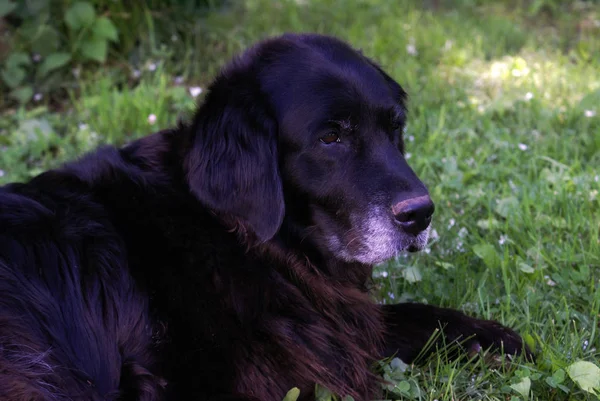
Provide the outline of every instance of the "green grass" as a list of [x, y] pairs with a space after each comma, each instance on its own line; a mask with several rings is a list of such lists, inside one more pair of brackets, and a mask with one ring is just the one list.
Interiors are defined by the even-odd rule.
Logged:
[[[539, 353], [535, 364], [518, 360], [509, 367], [498, 367], [477, 359], [465, 364], [446, 360], [442, 354], [430, 359], [424, 367], [388, 368], [387, 374], [399, 383], [393, 392], [407, 399], [430, 400], [596, 400], [563, 372], [578, 359], [600, 364], [598, 325], [600, 298], [600, 6], [593, 2], [573, 2], [566, 8], [551, 8], [531, 16], [531, 2], [456, 1], [452, 6], [434, 7], [435, 1], [415, 2], [406, 0], [318, 1], [290, 1], [246, 0], [188, 21], [173, 40], [174, 21], [157, 16], [150, 25], [163, 34], [141, 42], [135, 64], [127, 65], [129, 55], [121, 55], [120, 67], [84, 72], [74, 93], [58, 108], [4, 109], [0, 121], [0, 183], [24, 179], [104, 143], [120, 144], [171, 124], [194, 108], [194, 101], [188, 90], [192, 86], [204, 87], [229, 56], [264, 37], [287, 31], [310, 31], [338, 35], [374, 58], [403, 85], [410, 95], [410, 118], [406, 134], [410, 162], [429, 187], [437, 208], [433, 223], [437, 234], [425, 253], [404, 256], [376, 269], [377, 297], [383, 302], [410, 300], [453, 307], [484, 318], [494, 318], [520, 331]], [[517, 383], [525, 389], [530, 380], [530, 393], [519, 394]], [[139, 78], [128, 75], [137, 68], [142, 72]]]

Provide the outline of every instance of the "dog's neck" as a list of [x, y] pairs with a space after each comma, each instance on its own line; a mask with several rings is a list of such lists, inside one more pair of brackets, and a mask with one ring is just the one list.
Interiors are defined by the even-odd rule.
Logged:
[[[224, 225], [238, 234], [239, 241], [247, 245], [249, 251], [253, 250], [275, 252], [293, 258], [298, 258], [300, 263], [306, 264], [307, 271], [313, 271], [324, 278], [330, 278], [349, 287], [357, 288], [364, 292], [368, 291], [371, 280], [373, 266], [355, 262], [349, 262], [339, 259], [319, 245], [319, 240], [309, 226], [310, 222], [310, 212], [306, 210], [300, 210], [296, 208], [287, 210], [283, 222], [275, 237], [262, 244], [255, 240], [251, 232], [241, 220], [232, 215], [218, 215]], [[187, 156], [185, 149], [189, 149], [188, 142], [193, 141], [193, 137], [186, 127], [181, 127], [176, 130], [164, 130], [141, 139], [128, 146], [130, 154], [155, 172], [159, 168], [161, 174], [186, 187], [184, 183], [185, 179], [183, 163]], [[293, 202], [297, 205], [305, 205], [305, 202]]]
[[330, 278], [338, 282], [361, 290], [367, 292], [371, 283], [371, 278], [373, 266], [356, 262], [348, 262], [335, 257], [333, 254], [328, 252], [318, 244], [318, 239], [312, 234], [315, 232], [306, 226], [295, 221], [292, 217], [287, 214], [279, 231], [274, 239], [269, 242], [287, 252], [295, 252], [297, 257], [302, 257], [305, 263], [324, 277]]

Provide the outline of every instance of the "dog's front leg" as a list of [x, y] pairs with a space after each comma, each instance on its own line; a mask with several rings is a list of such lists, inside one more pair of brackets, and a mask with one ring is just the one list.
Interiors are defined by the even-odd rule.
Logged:
[[[397, 356], [407, 363], [413, 362], [417, 356], [434, 352], [438, 346], [458, 344], [470, 354], [488, 349], [506, 354], [520, 354], [525, 352], [528, 357], [533, 358], [532, 354], [524, 344], [520, 336], [514, 331], [494, 321], [473, 318], [456, 310], [415, 303], [402, 303], [391, 305], [382, 305], [383, 313], [386, 325], [385, 345], [382, 353], [383, 357]], [[428, 349], [423, 350], [436, 330], [440, 333]]]

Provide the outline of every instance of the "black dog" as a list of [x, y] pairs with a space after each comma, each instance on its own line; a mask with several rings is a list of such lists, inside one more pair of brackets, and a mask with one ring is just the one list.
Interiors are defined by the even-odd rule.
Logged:
[[413, 360], [436, 328], [444, 327], [447, 342], [473, 336], [467, 346], [502, 348], [508, 353], [518, 353], [524, 348], [519, 335], [497, 323], [470, 318], [456, 311], [411, 303], [380, 307], [369, 298], [368, 287], [373, 264], [387, 260], [402, 250], [417, 250], [425, 246], [434, 207], [426, 189], [406, 163], [401, 133], [406, 117], [404, 90], [374, 63], [335, 38], [313, 35], [287, 35], [260, 43], [231, 63], [216, 79], [192, 123], [146, 137], [119, 150], [108, 146], [60, 169], [47, 172], [24, 184], [10, 184], [0, 190], [0, 400], [72, 400], [237, 399], [280, 400], [291, 387], [300, 387], [303, 399], [312, 396], [315, 382], [361, 401], [377, 395], [378, 378], [368, 370], [375, 360], [395, 353], [405, 361]]

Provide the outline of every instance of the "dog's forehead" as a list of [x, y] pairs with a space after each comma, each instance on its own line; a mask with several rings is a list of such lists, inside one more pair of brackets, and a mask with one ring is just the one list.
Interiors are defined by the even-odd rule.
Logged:
[[312, 64], [306, 59], [296, 64], [294, 72], [282, 74], [286, 79], [281, 81], [278, 74], [271, 75], [271, 83], [269, 92], [280, 117], [291, 110], [308, 113], [307, 117], [316, 117], [321, 114], [325, 114], [332, 118], [340, 119], [365, 113], [372, 113], [387, 112], [399, 106], [390, 87], [379, 73], [368, 65], [362, 66], [334, 62], [327, 60]]
[[396, 102], [389, 88], [358, 81], [354, 78], [342, 77], [324, 74], [315, 79], [301, 80], [291, 85], [289, 91], [283, 96], [279, 96], [278, 100], [281, 118], [293, 118], [298, 122], [308, 125], [321, 124], [331, 120], [356, 124], [378, 123], [384, 120], [390, 120], [396, 117], [401, 117], [401, 107]]

